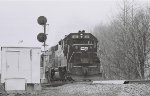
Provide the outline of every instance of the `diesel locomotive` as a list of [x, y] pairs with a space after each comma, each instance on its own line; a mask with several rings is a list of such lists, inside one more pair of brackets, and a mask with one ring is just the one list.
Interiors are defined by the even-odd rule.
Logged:
[[[101, 63], [100, 65], [100, 60], [97, 55], [97, 45], [98, 41], [97, 38], [90, 33], [85, 33], [84, 29], [83, 31], [79, 31], [78, 33], [70, 33], [70, 34], [65, 36], [65, 38], [60, 40], [57, 45], [56, 45], [52, 47], [48, 50], [48, 55], [46, 63], [46, 67], [48, 68], [46, 72], [49, 73], [50, 78], [53, 79], [66, 79], [67, 76], [71, 77], [73, 80], [89, 78], [90, 77], [94, 78], [93, 77], [95, 76], [99, 78], [100, 74], [100, 69]], [[50, 72], [47, 71], [50, 70]]]

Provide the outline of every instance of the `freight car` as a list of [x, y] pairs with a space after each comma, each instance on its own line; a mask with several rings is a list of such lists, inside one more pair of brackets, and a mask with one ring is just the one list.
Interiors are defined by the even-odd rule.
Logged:
[[97, 79], [100, 78], [100, 65], [101, 67], [100, 61], [97, 55], [97, 45], [98, 41], [97, 38], [90, 33], [85, 33], [84, 29], [83, 31], [79, 31], [78, 33], [70, 33], [69, 35], [65, 36], [65, 38], [59, 41], [57, 45], [52, 47], [48, 50], [48, 54], [49, 54], [46, 62], [46, 77], [50, 80], [55, 80], [59, 79], [64, 80], [68, 77], [71, 79], [76, 80], [91, 79], [91, 80], [95, 78]]

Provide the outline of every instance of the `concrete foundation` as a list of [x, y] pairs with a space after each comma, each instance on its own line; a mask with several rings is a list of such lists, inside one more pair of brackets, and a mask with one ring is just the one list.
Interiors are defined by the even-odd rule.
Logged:
[[28, 83], [26, 87], [26, 91], [29, 92], [34, 91], [41, 90], [41, 84], [37, 83]]

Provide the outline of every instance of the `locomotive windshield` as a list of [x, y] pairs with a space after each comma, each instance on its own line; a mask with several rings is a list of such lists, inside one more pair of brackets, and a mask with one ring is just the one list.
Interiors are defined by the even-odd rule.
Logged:
[[88, 39], [73, 39], [73, 44], [94, 44], [94, 42], [92, 40]]

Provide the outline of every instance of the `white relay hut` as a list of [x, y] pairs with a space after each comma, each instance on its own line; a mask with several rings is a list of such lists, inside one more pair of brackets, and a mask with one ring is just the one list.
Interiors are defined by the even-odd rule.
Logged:
[[37, 47], [1, 47], [1, 72], [1, 83], [5, 83], [5, 89], [8, 90], [26, 90], [28, 84], [31, 85], [40, 85], [40, 62], [41, 48]]

